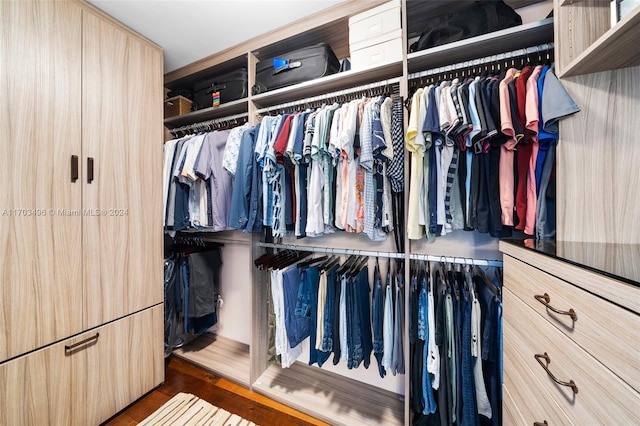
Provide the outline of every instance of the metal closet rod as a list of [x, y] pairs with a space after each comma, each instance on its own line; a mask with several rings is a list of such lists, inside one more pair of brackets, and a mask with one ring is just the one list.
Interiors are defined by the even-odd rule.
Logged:
[[341, 254], [342, 255], [357, 255], [373, 257], [404, 259], [405, 257], [405, 253], [399, 253], [375, 251], [369, 251], [354, 249], [343, 249], [327, 247], [318, 247], [298, 245], [283, 244], [267, 243], [259, 242], [258, 246], [266, 248], [284, 249], [302, 251], [308, 251], [316, 253]]
[[452, 263], [466, 265], [487, 266], [502, 267], [504, 262], [496, 260], [489, 260], [468, 258], [462, 257], [440, 256], [431, 255], [415, 254], [409, 254], [410, 260], [415, 260], [426, 261], [439, 262]]
[[193, 123], [191, 124], [171, 129], [170, 132], [174, 134], [181, 133], [185, 133], [189, 131], [197, 131], [206, 129], [216, 125], [223, 124], [227, 122], [231, 122], [239, 119], [248, 118], [248, 113], [245, 112], [225, 117], [217, 118], [205, 121]]
[[[310, 251], [316, 253], [323, 253], [349, 255], [359, 255], [373, 257], [404, 259], [407, 255], [404, 253], [400, 253], [377, 251], [350, 249], [345, 249], [326, 247], [321, 247], [297, 245], [258, 242], [258, 247], [268, 248], [283, 249], [303, 251]], [[409, 257], [412, 260], [417, 260], [450, 263], [483, 266], [491, 266], [502, 267], [504, 262], [495, 260], [474, 259], [461, 257], [441, 256], [414, 254], [410, 254]]]
[[546, 43], [543, 44], [498, 54], [463, 62], [457, 63], [409, 74], [409, 81], [427, 76], [446, 73], [461, 69], [466, 69], [492, 63], [497, 63], [511, 59], [538, 53], [547, 52], [554, 49], [554, 43]]
[[320, 95], [299, 100], [284, 103], [260, 109], [256, 111], [257, 114], [261, 114], [280, 109], [290, 108], [296, 106], [318, 102], [337, 97], [362, 92], [376, 88], [387, 86], [391, 86], [400, 82], [400, 77], [397, 78], [389, 79], [376, 82], [365, 85], [357, 86], [330, 93]]

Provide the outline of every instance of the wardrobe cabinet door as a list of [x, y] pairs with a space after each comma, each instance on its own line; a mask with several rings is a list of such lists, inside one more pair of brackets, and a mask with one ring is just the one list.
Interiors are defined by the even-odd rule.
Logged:
[[91, 336], [80, 335], [65, 342], [52, 345], [24, 356], [13, 359], [0, 365], [0, 425], [81, 425], [88, 424], [85, 420], [85, 405], [82, 401], [85, 393], [86, 346], [92, 344], [92, 340], [69, 351], [65, 347], [81, 342]]
[[163, 323], [163, 305], [158, 305], [114, 322], [95, 330], [100, 334], [98, 342], [87, 350], [87, 424], [100, 424], [164, 381]]
[[81, 181], [72, 182], [72, 156], [81, 156], [81, 53], [82, 19], [80, 6], [73, 2], [25, 1], [1, 1], [0, 7], [0, 159], [0, 362], [79, 332], [82, 328]]
[[161, 302], [163, 297], [162, 258], [162, 163], [163, 77], [162, 53], [160, 49], [106, 20], [85, 11], [83, 23], [83, 166], [88, 169], [83, 201], [85, 212], [83, 226], [85, 297], [85, 328], [93, 327]]

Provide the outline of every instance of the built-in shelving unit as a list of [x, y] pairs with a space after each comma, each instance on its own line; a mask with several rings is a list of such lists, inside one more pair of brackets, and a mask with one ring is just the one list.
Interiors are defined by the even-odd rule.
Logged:
[[[363, 70], [344, 72], [256, 95], [250, 94], [257, 62], [292, 50], [322, 42], [328, 43], [338, 58], [349, 56], [348, 17], [382, 4], [387, 0], [349, 1], [276, 31], [254, 39], [165, 75], [165, 86], [175, 89], [212, 71], [229, 70], [229, 65], [249, 68], [249, 98], [165, 120], [165, 125], [174, 127], [245, 112], [249, 113], [249, 123], [256, 124], [258, 110], [374, 83], [389, 80], [399, 84], [401, 97], [408, 97], [408, 73], [488, 56], [553, 41], [553, 18], [546, 19], [410, 54], [404, 53], [403, 60]], [[250, 346], [212, 335], [198, 339], [176, 353], [238, 383], [247, 385], [253, 390], [333, 424], [348, 425], [378, 424], [391, 425], [411, 425], [412, 419], [409, 408], [409, 389], [410, 371], [400, 380], [398, 393], [356, 379], [361, 372], [354, 369], [352, 377], [297, 362], [286, 370], [274, 362], [269, 351], [269, 291], [268, 276], [252, 266], [252, 296], [247, 302], [252, 318]], [[425, 16], [448, 10], [452, 3], [448, 1], [424, 1], [402, 0], [404, 41], [420, 34]], [[322, 239], [321, 244], [334, 247], [361, 245], [370, 247], [371, 241], [356, 241], [352, 238], [335, 234]], [[506, 0], [512, 7], [517, 8], [541, 2], [537, 0]], [[257, 246], [257, 236], [253, 236], [252, 259], [260, 255], [263, 249]], [[407, 243], [408, 251], [419, 254], [429, 251]], [[405, 365], [409, 367], [409, 339], [405, 338]], [[495, 240], [488, 242], [481, 238], [478, 244], [491, 251]], [[393, 242], [389, 239], [385, 251], [393, 251]], [[448, 255], [455, 256], [459, 252], [452, 248]], [[404, 326], [408, 331], [408, 318]]]

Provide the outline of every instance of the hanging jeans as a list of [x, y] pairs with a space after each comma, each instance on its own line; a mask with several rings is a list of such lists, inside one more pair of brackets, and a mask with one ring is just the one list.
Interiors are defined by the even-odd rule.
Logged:
[[298, 346], [302, 341], [310, 335], [310, 318], [305, 316], [299, 316], [295, 315], [296, 302], [303, 275], [296, 266], [284, 272], [283, 277], [284, 302], [285, 326], [288, 339], [291, 348]]
[[382, 364], [384, 346], [383, 331], [384, 290], [382, 284], [379, 266], [376, 261], [374, 272], [372, 311], [373, 344], [373, 352], [378, 364], [379, 376], [384, 379], [386, 371]]

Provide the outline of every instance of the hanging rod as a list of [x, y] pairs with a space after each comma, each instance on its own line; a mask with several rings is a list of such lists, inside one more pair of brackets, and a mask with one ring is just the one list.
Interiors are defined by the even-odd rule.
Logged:
[[487, 64], [498, 62], [537, 53], [546, 52], [554, 49], [554, 43], [546, 43], [539, 45], [515, 50], [472, 60], [448, 65], [410, 74], [409, 73], [408, 80], [413, 80], [427, 76], [451, 72], [460, 69], [465, 69]]
[[261, 114], [280, 109], [283, 109], [301, 105], [308, 104], [346, 95], [362, 92], [376, 88], [393, 85], [400, 82], [400, 78], [388, 79], [368, 84], [349, 88], [338, 91], [294, 101], [284, 103], [260, 109], [256, 111], [257, 114]]
[[281, 249], [304, 251], [310, 251], [316, 253], [323, 253], [343, 255], [357, 255], [373, 257], [405, 259], [405, 253], [399, 253], [361, 250], [355, 249], [343, 249], [327, 247], [316, 247], [299, 245], [281, 244], [268, 243], [258, 242], [258, 247]]
[[172, 134], [176, 135], [180, 133], [186, 134], [187, 132], [194, 131], [200, 131], [208, 129], [215, 126], [236, 120], [241, 119], [248, 119], [248, 113], [245, 112], [225, 117], [216, 118], [206, 121], [198, 122], [183, 126], [174, 128], [169, 130]]
[[[285, 249], [303, 251], [310, 251], [316, 253], [323, 253], [347, 255], [359, 255], [373, 257], [404, 259], [407, 255], [403, 253], [383, 252], [377, 251], [350, 249], [343, 249], [327, 247], [319, 247], [298, 245], [282, 244], [258, 242], [258, 246], [265, 248]], [[494, 260], [474, 259], [461, 257], [441, 256], [414, 254], [410, 254], [409, 257], [412, 260], [417, 260], [450, 263], [483, 266], [503, 267], [503, 261]]]
[[485, 266], [502, 267], [504, 262], [496, 260], [490, 260], [467, 258], [462, 257], [440, 256], [431, 255], [415, 254], [410, 254], [410, 259], [415, 260], [451, 263], [467, 265]]

